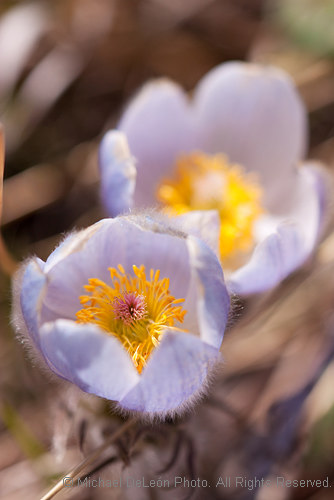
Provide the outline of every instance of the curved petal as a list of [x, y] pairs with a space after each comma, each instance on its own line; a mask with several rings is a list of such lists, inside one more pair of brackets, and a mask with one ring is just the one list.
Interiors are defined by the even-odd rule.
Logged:
[[192, 271], [192, 277], [194, 281], [194, 289], [196, 289], [196, 301], [197, 313], [201, 339], [206, 343], [211, 345], [219, 349], [222, 341], [228, 318], [230, 303], [230, 299], [224, 281], [223, 271], [215, 254], [202, 241], [195, 237], [189, 236], [187, 240], [190, 258], [190, 262]]
[[150, 206], [156, 202], [154, 194], [157, 184], [173, 165], [177, 154], [194, 149], [195, 145], [189, 102], [182, 88], [167, 79], [162, 79], [146, 84], [130, 104], [124, 113], [118, 128], [126, 135], [131, 153], [137, 161], [137, 186], [135, 192], [135, 200], [136, 206]]
[[265, 291], [275, 286], [281, 281], [291, 272], [302, 263], [303, 247], [302, 239], [297, 227], [294, 225], [282, 225], [278, 226], [275, 233], [274, 232], [256, 247], [249, 261], [243, 267], [232, 273], [228, 281], [228, 287], [234, 293], [241, 295]]
[[260, 66], [252, 64], [234, 62], [222, 64], [208, 73], [199, 84], [195, 92], [194, 103], [199, 133], [199, 148], [209, 153], [225, 153], [231, 161], [244, 165], [247, 169], [258, 172], [265, 187], [265, 202], [270, 209], [277, 204], [282, 193], [286, 192], [288, 179], [291, 185], [290, 175], [294, 166], [304, 155], [307, 139], [307, 127], [306, 112], [300, 98], [287, 74], [277, 68]]
[[46, 277], [43, 271], [44, 262], [36, 258], [32, 258], [27, 263], [25, 267], [19, 292], [20, 296], [20, 305], [22, 314], [29, 333], [36, 346], [39, 346], [39, 325], [42, 303], [46, 289]]
[[306, 257], [312, 251], [323, 228], [328, 209], [328, 194], [326, 185], [328, 181], [326, 172], [318, 162], [305, 162], [297, 171], [295, 186], [295, 191], [293, 199], [290, 203], [288, 216], [290, 220], [295, 220], [303, 236]]
[[117, 339], [104, 333], [95, 325], [83, 325], [67, 320], [59, 320], [53, 323], [44, 323], [40, 333], [40, 348], [50, 368], [58, 375], [78, 385], [83, 391], [113, 400], [119, 400], [138, 382], [139, 376], [128, 354]]
[[281, 208], [280, 213], [275, 215], [265, 215], [258, 220], [255, 229], [255, 237], [258, 242], [262, 241], [265, 237], [275, 231], [277, 226], [288, 223], [296, 225], [304, 241], [304, 248], [305, 254], [311, 252], [324, 225], [328, 209], [328, 194], [326, 185], [328, 181], [326, 172], [318, 162], [307, 162], [301, 167], [295, 170], [295, 184], [294, 196], [289, 199], [284, 199]]
[[[80, 309], [79, 295], [82, 295], [83, 286], [88, 283], [88, 279], [95, 276], [101, 279], [108, 273], [107, 268], [101, 278], [100, 261], [96, 257], [97, 250], [91, 243], [102, 234], [107, 224], [112, 225], [114, 222], [113, 218], [108, 220], [103, 220], [83, 230], [76, 233], [69, 234], [59, 246], [50, 255], [45, 264], [44, 271], [47, 276], [47, 290], [43, 300], [43, 304], [41, 314], [41, 319], [42, 323], [55, 320], [59, 318], [74, 319], [76, 311]], [[84, 251], [85, 260], [77, 257]]]
[[315, 237], [321, 237], [329, 222], [330, 216], [331, 198], [333, 187], [333, 180], [329, 172], [321, 162], [315, 161], [307, 161], [302, 167], [302, 171], [308, 172], [309, 180], [309, 184], [312, 190], [315, 201], [318, 208], [319, 220], [318, 235]]
[[158, 412], [162, 414], [172, 412], [181, 405], [185, 406], [203, 390], [210, 370], [219, 357], [219, 351], [190, 334], [182, 332], [176, 332], [171, 330], [165, 332], [160, 345], [156, 348], [143, 372], [137, 385], [119, 401], [120, 405], [127, 409], [151, 413]]
[[102, 199], [108, 214], [113, 217], [128, 211], [132, 208], [136, 179], [136, 173], [135, 160], [131, 155], [125, 135], [118, 131], [113, 130], [106, 133], [101, 142], [99, 150], [99, 162], [101, 178], [101, 189]]
[[77, 252], [83, 247], [94, 233], [99, 229], [101, 222], [99, 222], [87, 228], [80, 231], [69, 233], [54, 251], [50, 255], [46, 261], [44, 268], [44, 272], [47, 273], [59, 262], [69, 255]]
[[264, 218], [258, 230], [261, 241], [257, 246], [251, 258], [243, 267], [232, 273], [229, 279], [229, 287], [234, 293], [246, 294], [268, 290], [277, 284], [295, 269], [303, 263], [313, 250], [323, 226], [326, 210], [325, 187], [324, 183], [325, 179], [321, 177], [321, 172], [311, 165], [304, 165], [297, 173], [296, 189], [294, 201], [289, 213], [279, 218], [270, 217]]
[[145, 217], [119, 217], [115, 219], [106, 219], [97, 224], [97, 230], [92, 232], [91, 237], [51, 268], [47, 276], [48, 280], [48, 287], [44, 302], [42, 318], [43, 322], [52, 321], [60, 317], [74, 320], [76, 311], [82, 308], [79, 298], [90, 278], [94, 277], [110, 283], [110, 275], [108, 269], [122, 264], [126, 273], [133, 273], [132, 265], [144, 265], [148, 272], [151, 268], [160, 270], [161, 277], [169, 277], [171, 293], [180, 298], [186, 295], [190, 280], [189, 256], [185, 238], [166, 233], [166, 228], [162, 227], [157, 223], [155, 228]]
[[219, 252], [219, 244], [220, 222], [219, 213], [215, 210], [210, 210], [196, 211], [194, 210], [181, 215], [170, 217], [170, 219], [174, 225], [185, 233], [190, 234], [199, 238], [207, 244], [217, 256]]

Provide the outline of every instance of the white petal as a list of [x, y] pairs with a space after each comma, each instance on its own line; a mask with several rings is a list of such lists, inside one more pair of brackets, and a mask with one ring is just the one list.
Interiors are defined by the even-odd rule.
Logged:
[[[49, 257], [46, 262], [44, 270], [47, 276], [47, 291], [44, 298], [41, 316], [41, 322], [53, 321], [59, 318], [75, 319], [75, 313], [82, 308], [78, 297], [84, 293], [83, 285], [88, 284], [88, 279], [92, 277], [97, 277], [103, 280], [108, 274], [108, 268], [104, 269], [104, 273], [102, 273], [101, 262], [97, 255], [97, 245], [92, 244], [97, 237], [97, 242], [108, 228], [114, 224], [114, 219], [107, 219], [99, 222], [91, 226], [84, 230], [69, 235]], [[83, 260], [80, 256], [83, 253], [85, 257]], [[103, 252], [103, 248], [99, 248], [99, 252]]]
[[67, 320], [59, 320], [54, 323], [47, 323], [41, 328], [40, 339], [41, 349], [50, 368], [58, 375], [78, 385], [83, 391], [113, 400], [119, 400], [138, 382], [139, 376], [129, 356], [119, 341], [112, 336], [104, 333], [95, 325], [83, 325]]
[[131, 153], [137, 161], [137, 184], [135, 192], [135, 200], [136, 206], [150, 206], [156, 203], [155, 191], [162, 178], [167, 175], [174, 164], [177, 155], [183, 152], [191, 151], [195, 146], [193, 131], [193, 123], [191, 116], [189, 104], [185, 93], [178, 85], [170, 81], [162, 79], [145, 85], [126, 110], [118, 127], [127, 137]]
[[219, 242], [220, 222], [219, 213], [215, 210], [211, 210], [195, 211], [195, 210], [178, 216], [170, 217], [170, 219], [174, 225], [184, 232], [190, 234], [199, 238], [207, 244], [217, 256], [219, 252]]
[[296, 179], [294, 196], [286, 208], [290, 212], [285, 215], [285, 219], [291, 221], [296, 221], [303, 238], [305, 256], [309, 255], [313, 249], [323, 225], [327, 210], [328, 210], [327, 188], [326, 184], [327, 180], [325, 170], [322, 170], [319, 163], [311, 162], [307, 162], [296, 170]]
[[190, 334], [181, 332], [166, 331], [160, 344], [152, 354], [147, 365], [143, 371], [138, 384], [119, 402], [123, 408], [145, 412], [158, 412], [162, 414], [170, 412], [187, 403], [205, 388], [208, 372], [219, 357], [219, 351]]
[[[24, 320], [30, 336], [37, 347], [39, 344], [39, 328], [41, 311], [43, 299], [46, 291], [46, 277], [43, 271], [44, 262], [36, 258], [32, 258], [27, 263], [23, 272], [21, 285], [19, 291], [21, 311], [17, 314], [21, 312]], [[15, 321], [15, 311], [14, 313], [14, 323]]]
[[307, 139], [307, 124], [305, 108], [290, 78], [282, 71], [276, 68], [236, 62], [223, 64], [209, 72], [199, 84], [194, 97], [194, 103], [199, 130], [199, 148], [209, 153], [225, 153], [231, 161], [240, 163], [248, 169], [259, 173], [261, 182], [265, 185], [265, 203], [270, 207], [275, 206], [280, 197], [288, 188], [287, 182], [293, 167], [304, 155]]
[[[134, 217], [120, 217], [115, 219], [107, 219], [99, 223], [98, 230], [93, 232], [92, 237], [83, 243], [52, 267], [48, 274], [48, 287], [45, 299], [42, 317], [43, 321], [53, 321], [58, 318], [75, 319], [75, 313], [82, 308], [79, 298], [84, 292], [84, 287], [90, 278], [98, 278], [111, 285], [110, 275], [108, 268], [122, 264], [126, 273], [133, 274], [132, 265], [144, 265], [148, 274], [151, 268], [155, 270], [160, 269], [160, 276], [170, 278], [170, 292], [179, 298], [185, 297], [189, 286], [190, 275], [189, 257], [185, 239], [162, 232], [154, 232], [154, 229], [148, 218]], [[160, 231], [165, 229], [157, 225]]]
[[44, 272], [47, 273], [59, 262], [69, 255], [78, 252], [87, 242], [90, 238], [100, 227], [100, 222], [99, 222], [83, 230], [75, 232], [68, 234], [55, 250], [52, 252], [46, 261], [44, 268]]
[[277, 284], [305, 261], [315, 247], [321, 231], [326, 213], [325, 179], [321, 177], [321, 171], [310, 165], [305, 165], [297, 171], [297, 175], [295, 197], [288, 213], [279, 217], [272, 217], [268, 216], [259, 221], [257, 231], [262, 241], [258, 244], [251, 258], [243, 267], [232, 273], [229, 279], [229, 286], [232, 291], [239, 294], [248, 294], [268, 290]]
[[286, 225], [282, 224], [269, 236], [261, 243], [256, 247], [249, 261], [242, 267], [232, 273], [228, 280], [228, 287], [234, 293], [241, 295], [246, 295], [267, 290], [275, 286], [291, 272], [302, 263], [301, 256], [303, 253], [303, 241], [296, 225]]
[[130, 210], [133, 204], [133, 197], [136, 180], [136, 170], [134, 158], [131, 156], [126, 138], [124, 134], [118, 131], [113, 130], [106, 133], [101, 142], [99, 152], [99, 160], [101, 179], [101, 190], [102, 198], [108, 214], [113, 217]]
[[222, 341], [228, 318], [230, 303], [229, 296], [224, 281], [222, 269], [216, 256], [202, 241], [195, 237], [189, 236], [187, 240], [194, 283], [194, 289], [196, 289], [196, 297], [197, 313], [201, 339], [205, 342], [219, 349]]

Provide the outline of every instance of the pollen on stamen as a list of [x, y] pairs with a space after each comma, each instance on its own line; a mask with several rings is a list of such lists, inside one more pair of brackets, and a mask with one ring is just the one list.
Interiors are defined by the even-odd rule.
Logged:
[[239, 165], [230, 163], [224, 155], [209, 155], [194, 152], [177, 158], [175, 169], [170, 179], [163, 179], [156, 192], [157, 199], [161, 202], [166, 212], [171, 215], [187, 213], [192, 210], [216, 210], [220, 218], [220, 230], [219, 243], [220, 259], [227, 268], [232, 269], [239, 267], [249, 251], [254, 247], [254, 229], [256, 221], [264, 212], [261, 201], [262, 189], [256, 179]]
[[169, 292], [169, 279], [165, 277], [160, 279], [160, 271], [151, 269], [147, 278], [144, 264], [140, 266], [132, 265], [133, 274], [127, 274], [122, 266], [118, 264], [117, 268], [109, 268], [111, 284], [106, 283], [96, 278], [90, 278], [84, 288], [87, 294], [79, 297], [81, 303], [83, 307], [76, 313], [77, 321], [84, 324], [89, 323], [96, 324], [103, 330], [119, 339], [131, 357], [136, 369], [141, 373], [154, 349], [159, 345], [165, 330], [171, 328], [181, 331], [187, 331], [178, 327], [183, 321], [186, 311], [183, 307], [184, 298], [176, 298]]
[[143, 318], [147, 315], [147, 307], [145, 299], [143, 295], [133, 292], [128, 292], [120, 296], [115, 298], [112, 304], [115, 319], [119, 319], [123, 321], [126, 325], [129, 325], [135, 321], [139, 320]]

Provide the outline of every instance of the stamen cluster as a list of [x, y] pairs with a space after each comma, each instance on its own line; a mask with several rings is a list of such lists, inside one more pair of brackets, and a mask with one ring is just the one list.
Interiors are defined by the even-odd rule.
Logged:
[[79, 297], [83, 308], [76, 314], [78, 323], [95, 323], [105, 331], [119, 339], [130, 355], [138, 371], [142, 371], [153, 349], [158, 345], [164, 330], [174, 326], [176, 322], [182, 323], [186, 313], [180, 305], [185, 299], [175, 299], [169, 292], [169, 278], [159, 279], [160, 271], [151, 269], [149, 279], [147, 279], [144, 266], [133, 266], [133, 275], [126, 274], [124, 268], [119, 264], [118, 269], [110, 268], [111, 286], [96, 278], [89, 279], [89, 284], [84, 287], [89, 294]]
[[193, 210], [217, 210], [220, 217], [220, 258], [229, 268], [233, 268], [235, 261], [239, 259], [241, 254], [250, 250], [254, 244], [253, 237], [253, 227], [256, 220], [263, 212], [260, 201], [262, 193], [261, 189], [252, 176], [244, 172], [241, 166], [230, 164], [224, 155], [209, 156], [202, 153], [194, 153], [178, 158], [174, 178], [163, 180], [158, 188], [157, 197], [171, 214], [183, 214]]

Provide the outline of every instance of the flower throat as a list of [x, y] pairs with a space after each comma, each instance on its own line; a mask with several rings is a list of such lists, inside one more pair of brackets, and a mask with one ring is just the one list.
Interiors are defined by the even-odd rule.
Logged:
[[183, 214], [192, 210], [217, 210], [220, 218], [219, 251], [222, 263], [231, 268], [239, 258], [240, 254], [250, 251], [253, 245], [253, 232], [254, 224], [260, 214], [264, 211], [260, 203], [262, 191], [251, 175], [244, 172], [241, 166], [229, 164], [226, 157], [222, 155], [211, 156], [200, 153], [193, 153], [180, 157], [177, 162], [173, 178], [163, 180], [157, 189], [157, 198], [164, 206], [167, 212], [171, 214]]
[[106, 332], [119, 339], [131, 357], [136, 368], [140, 374], [153, 350], [158, 346], [164, 331], [169, 328], [173, 327], [176, 322], [182, 323], [186, 312], [180, 304], [184, 302], [184, 298], [176, 299], [169, 292], [169, 278], [159, 279], [160, 271], [151, 269], [147, 279], [144, 266], [133, 266], [133, 275], [126, 274], [123, 268], [120, 264], [117, 268], [109, 268], [112, 285], [95, 278], [89, 279], [89, 284], [84, 287], [88, 293], [79, 298], [83, 308], [76, 313], [78, 323], [91, 323], [96, 324]]

